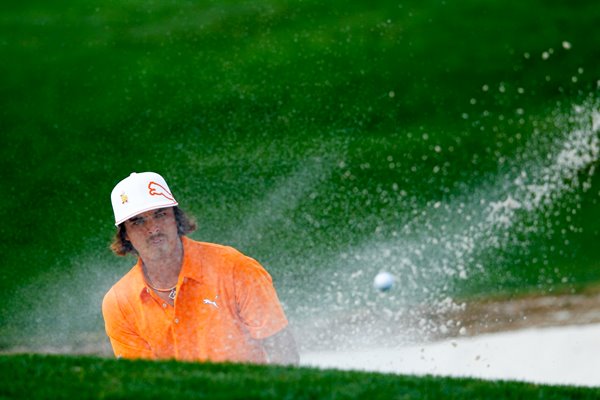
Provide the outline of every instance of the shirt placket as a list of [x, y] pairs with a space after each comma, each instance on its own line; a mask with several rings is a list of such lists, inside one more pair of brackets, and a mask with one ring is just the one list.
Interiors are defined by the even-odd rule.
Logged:
[[178, 360], [180, 357], [180, 339], [182, 327], [182, 317], [178, 311], [183, 307], [177, 307], [178, 302], [182, 301], [184, 290], [185, 285], [188, 279], [185, 276], [178, 285], [176, 292], [177, 293], [174, 301], [174, 305], [171, 309], [170, 317], [172, 322], [171, 326], [172, 330], [175, 353], [175, 356]]
[[172, 343], [173, 347], [174, 356], [178, 355], [177, 354], [177, 348], [175, 336], [176, 336], [173, 327], [175, 316], [175, 312], [174, 307], [169, 305], [166, 301], [159, 297], [154, 291], [149, 288], [146, 288], [146, 291], [155, 303], [155, 307], [159, 307], [163, 312], [164, 321], [168, 324], [169, 329], [170, 333], [170, 340], [167, 340], [167, 344], [168, 342]]

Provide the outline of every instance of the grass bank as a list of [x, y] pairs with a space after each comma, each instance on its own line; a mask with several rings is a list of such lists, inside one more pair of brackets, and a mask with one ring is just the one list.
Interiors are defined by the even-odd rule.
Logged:
[[397, 399], [411, 400], [466, 399], [472, 400], [503, 399], [596, 399], [600, 394], [600, 389], [537, 385], [506, 381], [494, 382], [471, 379], [417, 377], [386, 374], [262, 366], [218, 364], [195, 364], [168, 362], [137, 362], [81, 357], [16, 355], [0, 357], [0, 397], [4, 399], [20, 398], [39, 399], [221, 399]]

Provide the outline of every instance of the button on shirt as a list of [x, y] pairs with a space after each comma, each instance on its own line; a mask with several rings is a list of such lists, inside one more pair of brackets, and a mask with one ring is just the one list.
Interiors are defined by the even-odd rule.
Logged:
[[105, 296], [102, 307], [106, 330], [116, 357], [157, 359], [174, 358], [180, 360], [253, 362], [260, 363], [266, 361], [265, 353], [260, 341], [282, 330], [288, 323], [268, 273], [259, 263], [230, 247], [194, 241], [182, 236], [184, 255], [174, 307], [169, 306], [146, 286], [140, 260]]

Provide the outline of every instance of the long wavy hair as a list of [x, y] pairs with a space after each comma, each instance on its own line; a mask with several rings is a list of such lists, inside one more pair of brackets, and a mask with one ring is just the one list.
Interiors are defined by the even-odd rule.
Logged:
[[[119, 256], [126, 256], [127, 254], [131, 254], [137, 256], [137, 252], [129, 240], [126, 239], [126, 232], [125, 223], [121, 223], [118, 227], [110, 247], [115, 254]], [[197, 226], [196, 222], [192, 217], [188, 217], [183, 210], [181, 210], [178, 206], [174, 206], [173, 209], [177, 225], [178, 235], [183, 236], [196, 230]]]

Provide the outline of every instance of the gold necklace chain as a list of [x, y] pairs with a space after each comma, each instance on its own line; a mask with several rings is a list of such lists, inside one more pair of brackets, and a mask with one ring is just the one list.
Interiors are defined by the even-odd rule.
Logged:
[[170, 288], [158, 288], [149, 283], [149, 278], [146, 273], [145, 268], [142, 268], [145, 282], [150, 288], [158, 292], [162, 292], [164, 293], [169, 292], [169, 296], [168, 297], [172, 300], [174, 300], [176, 296], [176, 285]]
[[146, 282], [146, 283], [150, 288], [159, 292], [168, 292], [174, 290], [176, 287], [176, 285], [170, 288], [166, 288], [160, 289], [162, 288], [157, 288], [151, 285], [150, 283]]
[[176, 294], [176, 285], [171, 288], [165, 289], [163, 289], [157, 288], [151, 285], [147, 282], [146, 283], [147, 285], [154, 290], [158, 292], [169, 292], [169, 296], [168, 294], [169, 299], [174, 300], [175, 300]]

